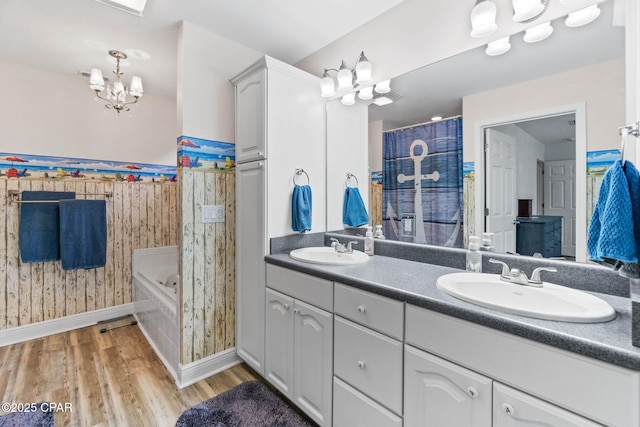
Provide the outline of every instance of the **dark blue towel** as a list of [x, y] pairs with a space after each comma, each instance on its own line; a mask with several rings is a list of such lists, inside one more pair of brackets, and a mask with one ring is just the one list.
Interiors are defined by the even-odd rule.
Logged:
[[602, 181], [598, 198], [591, 221], [588, 234], [588, 246], [590, 258], [595, 261], [601, 261], [609, 259], [625, 262], [637, 262], [640, 254], [640, 174], [630, 161], [626, 161], [623, 168], [622, 162], [618, 159], [606, 173]]
[[[20, 207], [19, 238], [19, 246], [21, 258], [23, 263], [56, 261], [60, 259], [59, 240], [59, 203], [23, 203]], [[21, 196], [22, 201], [75, 199], [75, 192], [22, 191]]]
[[107, 236], [106, 211], [106, 204], [104, 200], [60, 200], [60, 252], [63, 270], [85, 269], [103, 267], [106, 262]]
[[310, 185], [295, 185], [292, 197], [292, 229], [296, 232], [305, 232], [311, 230], [312, 216], [312, 195]]
[[352, 227], [358, 227], [369, 223], [369, 218], [358, 188], [352, 187], [347, 187], [345, 190], [343, 205], [343, 223]]

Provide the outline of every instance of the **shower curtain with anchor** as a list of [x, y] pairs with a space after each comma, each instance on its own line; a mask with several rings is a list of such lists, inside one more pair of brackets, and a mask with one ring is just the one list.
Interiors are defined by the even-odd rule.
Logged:
[[383, 162], [383, 227], [385, 236], [389, 239], [407, 242], [453, 247], [463, 247], [463, 180], [462, 157], [462, 118], [458, 117], [442, 121], [384, 133]]

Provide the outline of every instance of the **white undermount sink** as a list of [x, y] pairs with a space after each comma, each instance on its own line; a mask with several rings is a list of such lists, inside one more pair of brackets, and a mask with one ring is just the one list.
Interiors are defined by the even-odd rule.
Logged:
[[300, 261], [317, 264], [338, 265], [348, 265], [365, 263], [369, 261], [369, 256], [363, 252], [355, 250], [351, 253], [341, 253], [330, 247], [307, 247], [305, 248], [296, 249], [290, 252], [289, 256], [293, 259]]
[[595, 296], [579, 290], [544, 282], [543, 286], [539, 288], [511, 283], [501, 280], [499, 275], [482, 273], [452, 273], [440, 277], [437, 281], [437, 287], [448, 294], [459, 299], [475, 304], [500, 311], [539, 319], [583, 323], [594, 323], [610, 321], [616, 317], [616, 312], [610, 304]]

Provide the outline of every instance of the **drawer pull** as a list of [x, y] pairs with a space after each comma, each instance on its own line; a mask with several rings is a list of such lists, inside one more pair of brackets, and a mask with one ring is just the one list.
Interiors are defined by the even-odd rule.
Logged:
[[285, 303], [286, 304], [283, 304], [284, 309], [288, 311], [289, 309], [289, 304]]
[[299, 309], [298, 308], [294, 308], [294, 313], [297, 314], [299, 313]]
[[366, 310], [364, 306], [360, 305], [361, 306], [358, 306], [357, 310], [361, 313], [365, 313]]
[[478, 397], [478, 393], [479, 394], [476, 388], [472, 387], [468, 387], [467, 389], [467, 393], [471, 398], [475, 398]]
[[515, 410], [513, 406], [511, 404], [507, 403], [503, 403], [502, 406], [503, 411], [507, 414], [513, 416], [515, 415]]
[[363, 361], [359, 361], [358, 360], [357, 365], [360, 369], [364, 369], [365, 367], [365, 362]]

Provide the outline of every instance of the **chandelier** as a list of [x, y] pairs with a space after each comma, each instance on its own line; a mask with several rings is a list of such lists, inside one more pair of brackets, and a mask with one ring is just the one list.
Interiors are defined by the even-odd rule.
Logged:
[[123, 111], [130, 111], [129, 105], [137, 103], [139, 98], [143, 96], [143, 90], [141, 78], [137, 76], [133, 76], [131, 82], [131, 87], [125, 87], [121, 80], [122, 73], [120, 70], [120, 60], [126, 59], [127, 55], [121, 51], [113, 50], [108, 51], [110, 56], [116, 59], [116, 70], [112, 72], [115, 74], [115, 81], [111, 84], [106, 85], [101, 70], [97, 68], [92, 68], [90, 78], [90, 87], [95, 93], [98, 98], [108, 102], [105, 105], [106, 108], [115, 110], [118, 114]]

